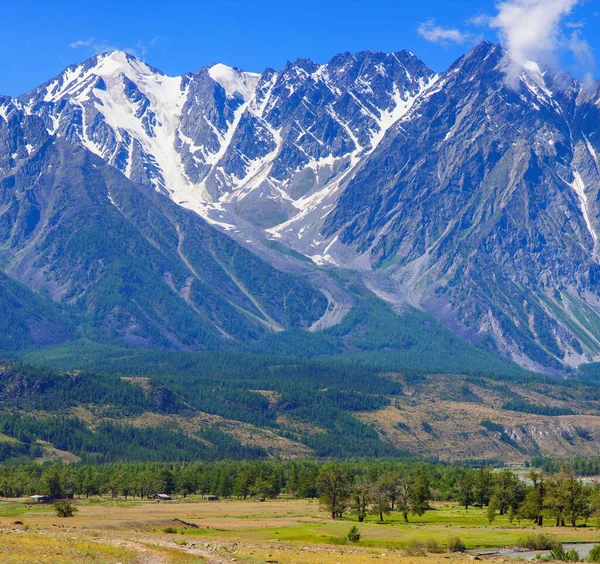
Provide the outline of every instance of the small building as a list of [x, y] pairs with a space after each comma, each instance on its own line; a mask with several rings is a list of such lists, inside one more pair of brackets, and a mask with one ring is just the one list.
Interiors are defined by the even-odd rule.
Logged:
[[158, 502], [163, 501], [168, 501], [172, 500], [172, 497], [170, 495], [166, 494], [155, 494], [154, 498], [153, 499]]
[[33, 495], [29, 497], [36, 503], [43, 504], [53, 503], [55, 501], [53, 496], [43, 495]]
[[218, 501], [219, 499], [219, 497], [215, 495], [206, 495], [202, 498], [206, 501]]
[[29, 497], [36, 503], [53, 503], [60, 500], [73, 499], [73, 493], [69, 494], [63, 494], [41, 495], [33, 495]]

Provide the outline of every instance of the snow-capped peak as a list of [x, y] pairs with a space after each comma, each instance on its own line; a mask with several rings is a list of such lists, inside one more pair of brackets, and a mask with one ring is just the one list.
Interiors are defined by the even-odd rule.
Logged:
[[104, 77], [109, 77], [121, 74], [152, 75], [163, 75], [160, 71], [154, 69], [139, 59], [127, 53], [120, 51], [111, 51], [98, 56], [96, 65], [91, 69], [94, 74]]
[[228, 97], [234, 97], [236, 93], [242, 96], [245, 101], [249, 100], [253, 95], [261, 75], [257, 73], [244, 72], [221, 63], [217, 63], [210, 67], [208, 71], [210, 77], [216, 82], [221, 85], [226, 92]]
[[82, 92], [82, 87], [88, 86], [94, 86], [98, 78], [108, 81], [124, 76], [136, 83], [142, 81], [147, 77], [156, 78], [165, 77], [163, 73], [153, 68], [130, 54], [120, 51], [113, 51], [96, 56], [81, 64], [70, 66], [54, 80], [46, 85], [45, 89], [44, 102], [55, 102], [65, 97], [72, 97]]

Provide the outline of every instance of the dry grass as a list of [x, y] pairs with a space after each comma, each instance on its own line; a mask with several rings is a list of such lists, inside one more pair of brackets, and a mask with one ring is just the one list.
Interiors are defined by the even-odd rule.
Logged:
[[64, 534], [41, 532], [0, 531], [0, 562], [7, 564], [30, 564], [34, 562], [54, 563], [58, 564], [80, 562], [100, 562], [104, 563], [135, 562], [137, 555], [135, 551], [125, 548], [117, 547], [68, 534]]
[[290, 564], [358, 564], [387, 563], [410, 564], [414, 563], [435, 564], [449, 564], [472, 561], [472, 557], [461, 555], [433, 555], [429, 554], [416, 556], [405, 556], [397, 551], [389, 550], [384, 552], [361, 549], [355, 549], [343, 547], [335, 548], [311, 547], [307, 546], [299, 547], [280, 547], [273, 545], [256, 547], [246, 547], [236, 550], [233, 554], [236, 559], [246, 562], [260, 564], [271, 562], [276, 562]]
[[52, 444], [41, 440], [36, 441], [44, 449], [44, 454], [35, 460], [35, 462], [42, 463], [50, 461], [53, 462], [61, 462], [67, 464], [74, 462], [78, 462], [82, 459], [73, 453], [55, 448]]
[[[419, 382], [407, 382], [401, 375], [391, 375], [404, 386], [405, 396], [391, 399], [391, 405], [379, 411], [358, 414], [359, 418], [376, 429], [382, 440], [391, 442], [400, 449], [427, 453], [445, 460], [477, 458], [500, 458], [509, 463], [522, 463], [524, 459], [535, 455], [552, 456], [591, 455], [596, 455], [600, 444], [600, 415], [596, 403], [585, 397], [585, 390], [566, 389], [542, 384], [533, 384], [528, 388], [515, 384], [499, 384], [490, 380], [485, 388], [475, 384], [462, 376], [432, 376]], [[531, 404], [575, 409], [579, 414], [554, 417], [509, 411], [500, 407], [515, 394]], [[498, 435], [488, 431], [480, 425], [484, 418], [503, 425], [514, 443], [504, 440]], [[591, 440], [584, 439], [576, 434], [577, 427], [588, 429]], [[469, 395], [473, 401], [467, 401]]]

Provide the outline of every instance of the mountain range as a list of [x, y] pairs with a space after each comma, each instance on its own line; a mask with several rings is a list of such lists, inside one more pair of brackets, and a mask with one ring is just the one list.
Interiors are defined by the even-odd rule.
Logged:
[[[218, 64], [173, 78], [128, 54], [113, 51], [72, 66], [43, 85], [18, 98], [0, 97], [0, 309], [11, 316], [4, 347], [54, 344], [81, 337], [136, 347], [197, 350], [257, 342], [269, 335], [322, 334], [348, 322], [367, 294], [381, 300], [397, 313], [398, 324], [419, 309], [462, 339], [529, 369], [558, 373], [600, 359], [599, 201], [600, 175], [600, 83], [584, 84], [565, 73], [527, 63], [516, 82], [506, 80], [507, 52], [500, 46], [483, 41], [441, 74], [435, 73], [410, 52], [339, 54], [323, 65], [304, 59], [256, 74]], [[356, 328], [354, 344], [364, 328]]]

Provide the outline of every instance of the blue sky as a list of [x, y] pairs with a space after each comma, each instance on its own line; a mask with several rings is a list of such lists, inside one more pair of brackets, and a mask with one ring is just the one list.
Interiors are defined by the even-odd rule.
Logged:
[[[322, 63], [338, 52], [368, 50], [393, 51], [408, 48], [436, 70], [442, 70], [481, 38], [509, 43], [518, 57], [552, 57], [553, 50], [565, 66], [581, 74], [590, 73], [597, 77], [593, 53], [600, 53], [600, 1], [595, 0], [386, 0], [305, 0], [298, 2], [268, 0], [156, 1], [99, 0], [48, 2], [44, 0], [31, 0], [27, 2], [4, 2], [0, 39], [0, 94], [19, 95], [57, 74], [67, 65], [88, 58], [96, 52], [115, 48], [131, 51], [168, 74], [180, 74], [217, 61], [248, 70], [259, 71], [268, 66], [279, 69], [289, 60], [305, 57]], [[531, 12], [537, 8], [543, 17], [532, 16], [533, 25], [540, 26], [530, 44], [522, 45], [523, 10]]]

